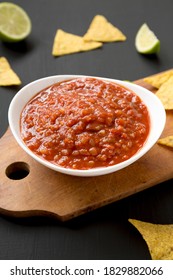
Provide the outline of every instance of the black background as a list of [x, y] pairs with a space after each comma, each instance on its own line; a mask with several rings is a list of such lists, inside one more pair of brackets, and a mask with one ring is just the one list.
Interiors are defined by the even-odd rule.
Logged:
[[[25, 41], [15, 44], [0, 43], [0, 56], [5, 56], [9, 61], [12, 67], [20, 77], [23, 85], [19, 87], [0, 87], [0, 137], [4, 134], [8, 126], [7, 112], [10, 102], [15, 94], [20, 88], [33, 80], [47, 76], [59, 74], [85, 74], [132, 81], [172, 68], [173, 62], [173, 37], [172, 33], [173, 19], [172, 13], [173, 9], [173, 0], [160, 1], [154, 0], [46, 0], [33, 0], [27, 1], [17, 0], [12, 2], [21, 5], [28, 13], [32, 22], [32, 33]], [[128, 218], [134, 218], [155, 223], [173, 223], [173, 180], [161, 184], [117, 202], [71, 220], [64, 223], [48, 218], [39, 217], [25, 218], [11, 218], [0, 215], [0, 259], [112, 259], [117, 260], [150, 259], [150, 255], [145, 242], [133, 226], [128, 222]], [[57, 29], [59, 28], [77, 35], [84, 35], [92, 19], [97, 14], [102, 14], [113, 24], [119, 28], [127, 37], [127, 41], [121, 42], [104, 44], [103, 48], [91, 51], [55, 58], [51, 55], [53, 40]], [[161, 50], [159, 55], [145, 56], [137, 53], [134, 44], [136, 32], [145, 21], [161, 40]]]

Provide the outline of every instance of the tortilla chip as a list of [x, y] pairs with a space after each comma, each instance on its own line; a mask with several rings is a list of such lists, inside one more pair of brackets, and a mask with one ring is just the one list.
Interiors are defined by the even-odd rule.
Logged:
[[5, 57], [0, 57], [0, 86], [5, 86], [20, 85], [21, 83], [21, 81], [17, 75], [11, 68], [10, 64], [9, 63]]
[[166, 82], [169, 78], [173, 76], [173, 70], [169, 70], [164, 72], [163, 72], [159, 74], [153, 75], [154, 76], [144, 78], [143, 80], [147, 83], [158, 89], [160, 88], [162, 84]]
[[100, 15], [96, 15], [93, 19], [89, 27], [89, 28], [83, 38], [84, 38], [85, 41], [92, 41], [105, 42], [124, 41], [126, 40], [126, 36], [117, 28], [114, 26], [109, 22], [107, 20], [104, 16]]
[[173, 260], [173, 237], [172, 239], [173, 233], [173, 226], [172, 224], [168, 225], [155, 224], [139, 221], [140, 220], [129, 219], [129, 222], [136, 227], [138, 231], [139, 231], [146, 242], [148, 246], [151, 256], [152, 260]]
[[55, 36], [54, 41], [52, 53], [52, 55], [56, 56], [60, 56], [73, 53], [79, 52], [92, 50], [98, 48], [102, 46], [102, 43], [96, 42], [85, 42], [83, 39], [83, 37], [79, 36], [69, 33], [62, 31], [64, 30], [58, 29]]
[[156, 93], [156, 95], [161, 101], [166, 111], [167, 110], [172, 110], [173, 108], [173, 76], [171, 76], [167, 81], [162, 84]]
[[159, 144], [167, 146], [173, 148], [173, 136], [166, 136], [168, 137], [161, 138], [157, 141]]

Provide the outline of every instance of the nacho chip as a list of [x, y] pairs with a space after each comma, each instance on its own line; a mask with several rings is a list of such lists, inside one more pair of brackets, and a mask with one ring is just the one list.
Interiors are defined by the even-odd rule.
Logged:
[[148, 246], [151, 256], [152, 260], [173, 260], [173, 240], [172, 235], [173, 237], [173, 226], [172, 224], [168, 225], [155, 224], [139, 221], [140, 220], [129, 219], [129, 221], [132, 225], [136, 227], [138, 231], [139, 231], [146, 242]]
[[168, 137], [161, 138], [157, 141], [159, 144], [167, 146], [173, 148], [173, 136], [166, 136]]
[[114, 26], [109, 22], [107, 20], [104, 16], [100, 15], [96, 15], [93, 19], [89, 27], [89, 28], [83, 38], [84, 38], [85, 41], [92, 41], [105, 42], [124, 41], [126, 40], [126, 36], [117, 28]]
[[173, 108], [173, 76], [171, 76], [167, 81], [162, 84], [156, 93], [156, 95], [161, 101], [166, 111], [167, 110], [172, 110]]
[[0, 57], [0, 86], [6, 86], [19, 85], [21, 84], [21, 80], [20, 79], [17, 75], [11, 68], [10, 64], [9, 63], [5, 57]]
[[173, 70], [169, 70], [164, 72], [163, 72], [159, 74], [153, 75], [154, 76], [144, 78], [143, 80], [147, 83], [158, 89], [160, 88], [162, 84], [166, 82], [169, 78], [173, 76]]
[[73, 53], [92, 50], [98, 48], [102, 46], [102, 43], [96, 42], [85, 42], [83, 39], [83, 37], [79, 36], [69, 33], [62, 31], [64, 30], [58, 29], [55, 36], [54, 41], [52, 53], [52, 55], [56, 56], [60, 56]]

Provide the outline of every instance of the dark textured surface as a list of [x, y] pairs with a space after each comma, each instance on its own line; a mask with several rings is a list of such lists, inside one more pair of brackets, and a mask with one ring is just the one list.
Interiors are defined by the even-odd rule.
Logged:
[[[78, 0], [41, 0], [19, 1], [12, 1], [22, 6], [27, 11], [31, 18], [33, 27], [31, 35], [23, 42], [16, 44], [8, 44], [0, 42], [0, 56], [5, 56], [22, 80], [22, 86], [36, 79], [46, 76], [60, 74], [80, 74], [93, 75], [126, 80], [135, 80], [172, 68], [173, 64], [172, 46], [173, 42], [172, 31], [173, 19], [172, 14], [173, 2], [169, 0], [162, 1], [136, 0], [129, 1], [123, 0], [88, 0], [84, 1]], [[173, 181], [171, 180], [147, 190], [67, 222], [63, 223], [51, 219], [39, 217], [20, 219], [11, 218], [3, 216], [0, 217], [0, 259], [123, 259], [151, 259], [146, 244], [132, 225], [128, 223], [128, 218], [134, 218], [155, 223], [173, 223]], [[57, 28], [82, 36], [86, 31], [92, 18], [97, 14], [101, 14], [106, 16], [108, 20], [118, 27], [127, 37], [127, 42], [121, 42], [104, 44], [103, 48], [92, 51], [55, 58], [51, 55], [53, 39]], [[143, 22], [147, 22], [161, 40], [161, 50], [158, 56], [146, 57], [137, 53], [134, 46], [134, 40], [137, 31]], [[8, 126], [7, 114], [9, 103], [19, 88], [12, 87], [0, 88], [0, 135], [2, 136]]]

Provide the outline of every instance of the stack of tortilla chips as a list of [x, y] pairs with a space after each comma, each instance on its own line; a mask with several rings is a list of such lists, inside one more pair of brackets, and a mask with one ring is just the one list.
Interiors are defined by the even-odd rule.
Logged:
[[[157, 89], [156, 94], [156, 95], [161, 101], [166, 111], [167, 110], [168, 111], [173, 110], [173, 70], [169, 70], [164, 72], [150, 77], [144, 78], [144, 81], [151, 85]], [[158, 140], [158, 143], [173, 148], [173, 135], [169, 135], [169, 136], [162, 138]]]
[[61, 29], [58, 29], [55, 36], [54, 41], [52, 52], [53, 57], [54, 56], [60, 56], [68, 54], [91, 50], [102, 47], [104, 41], [105, 42], [126, 41], [126, 36], [117, 28], [114, 26], [109, 22], [107, 20], [104, 16], [100, 15], [96, 15], [93, 19], [86, 33], [83, 37], [69, 33], [66, 32]]

